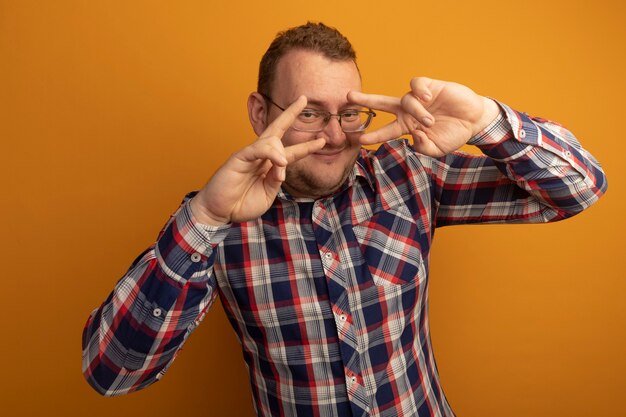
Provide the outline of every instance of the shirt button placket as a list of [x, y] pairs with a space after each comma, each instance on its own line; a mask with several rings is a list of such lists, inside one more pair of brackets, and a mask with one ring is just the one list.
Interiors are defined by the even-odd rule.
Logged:
[[351, 391], [356, 390], [358, 387], [358, 379], [356, 375], [354, 374], [349, 374], [346, 376], [346, 380], [348, 388]]
[[335, 312], [335, 320], [338, 333], [340, 340], [345, 341], [348, 339], [351, 339], [350, 335], [352, 331], [352, 325], [349, 313], [340, 310]]

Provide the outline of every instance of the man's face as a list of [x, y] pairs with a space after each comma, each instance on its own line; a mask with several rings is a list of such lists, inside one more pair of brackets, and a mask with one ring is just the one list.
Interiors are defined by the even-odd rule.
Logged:
[[[361, 81], [356, 65], [352, 60], [340, 61], [331, 60], [316, 52], [294, 49], [281, 58], [277, 64], [275, 80], [271, 94], [274, 101], [285, 108], [301, 95], [305, 95], [308, 100], [307, 108], [326, 111], [336, 114], [349, 109], [359, 108], [348, 103], [347, 94], [350, 90], [361, 91]], [[326, 139], [326, 146], [321, 150], [289, 165], [286, 172], [286, 179], [283, 185], [284, 189], [295, 197], [307, 197], [316, 198], [330, 194], [342, 185], [352, 168], [360, 149], [358, 139], [360, 133], [344, 133], [341, 129], [338, 119], [334, 116], [323, 131], [318, 133], [302, 132], [290, 128], [283, 136], [283, 145], [288, 146], [321, 137]], [[274, 105], [268, 108], [268, 124], [281, 113]]]

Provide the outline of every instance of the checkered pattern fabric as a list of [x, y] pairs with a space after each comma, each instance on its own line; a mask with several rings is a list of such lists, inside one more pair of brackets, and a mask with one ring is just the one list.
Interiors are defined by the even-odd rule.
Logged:
[[490, 222], [543, 222], [560, 220], [576, 214], [596, 201], [606, 189], [606, 179], [598, 164], [565, 128], [546, 120], [528, 117], [503, 105], [504, 114], [471, 141], [484, 155], [453, 153], [437, 159], [415, 153], [405, 140], [390, 141], [371, 153], [363, 149], [345, 186], [333, 195], [313, 201], [296, 200], [281, 191], [272, 207], [257, 220], [213, 228], [195, 222], [189, 207], [190, 194], [163, 229], [154, 245], [139, 256], [102, 306], [91, 314], [83, 334], [83, 371], [89, 383], [103, 395], [116, 395], [143, 388], [159, 379], [219, 293], [231, 323], [238, 336], [249, 373], [254, 404], [259, 416], [454, 416], [440, 385], [429, 334], [428, 307], [429, 252], [436, 226]]

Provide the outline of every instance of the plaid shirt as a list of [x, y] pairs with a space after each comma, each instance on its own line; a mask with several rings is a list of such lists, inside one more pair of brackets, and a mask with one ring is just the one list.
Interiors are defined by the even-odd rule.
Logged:
[[505, 113], [469, 142], [480, 147], [485, 156], [453, 153], [437, 159], [415, 153], [405, 140], [390, 141], [371, 153], [363, 149], [344, 187], [330, 197], [314, 200], [296, 200], [281, 192], [265, 215], [245, 223], [211, 227], [195, 222], [188, 204], [191, 193], [163, 229], [156, 243], [139, 256], [102, 306], [91, 314], [83, 334], [83, 371], [89, 383], [103, 395], [122, 394], [148, 386], [162, 376], [191, 332], [197, 327], [218, 293], [241, 343], [250, 378], [254, 403], [259, 416], [454, 416], [439, 382], [429, 334], [428, 309], [428, 275], [429, 253], [436, 226], [488, 222], [548, 222], [572, 216], [595, 202], [606, 189], [606, 179], [598, 164], [565, 128], [546, 120], [528, 117], [501, 105]]

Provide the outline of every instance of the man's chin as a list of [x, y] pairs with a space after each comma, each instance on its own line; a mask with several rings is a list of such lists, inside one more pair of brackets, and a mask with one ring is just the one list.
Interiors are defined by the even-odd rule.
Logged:
[[[318, 198], [330, 195], [337, 191], [344, 183], [353, 169], [357, 154], [355, 154], [349, 162], [345, 162], [345, 157], [331, 163], [312, 163], [308, 157], [304, 164], [297, 163], [287, 168], [286, 180], [283, 184], [283, 188], [293, 197], [312, 198]], [[317, 158], [311, 158], [318, 161]]]

